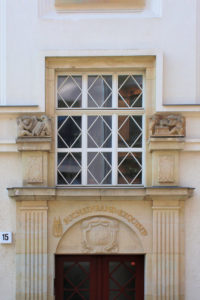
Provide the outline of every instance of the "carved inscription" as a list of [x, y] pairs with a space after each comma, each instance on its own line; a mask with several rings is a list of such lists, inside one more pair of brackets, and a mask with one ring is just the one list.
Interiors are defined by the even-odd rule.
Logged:
[[150, 136], [155, 136], [159, 137], [168, 136], [181, 136], [181, 137], [185, 136], [185, 119], [183, 116], [179, 115], [174, 115], [172, 114], [168, 115], [164, 115], [154, 114], [150, 120]]
[[174, 170], [174, 157], [171, 155], [164, 155], [159, 157], [159, 174], [158, 178], [160, 183], [173, 183], [175, 181]]
[[116, 208], [116, 207], [104, 205], [93, 205], [95, 206], [90, 206], [75, 210], [73, 213], [64, 218], [64, 222], [65, 224], [69, 224], [71, 222], [75, 219], [87, 214], [90, 213], [107, 212], [121, 217], [125, 219], [131, 224], [135, 226], [141, 234], [142, 235], [146, 236], [147, 234], [147, 232], [143, 225], [134, 217], [132, 215], [121, 209]]
[[61, 237], [63, 233], [62, 223], [60, 217], [56, 218], [56, 216], [54, 219], [52, 232], [53, 236], [57, 237]]
[[96, 253], [117, 252], [118, 250], [118, 230], [119, 226], [117, 221], [108, 218], [102, 217], [95, 217], [89, 219], [82, 222], [82, 241], [83, 251], [85, 252]]
[[20, 117], [17, 119], [18, 131], [18, 137], [47, 137], [51, 136], [51, 126], [50, 119], [46, 116], [44, 115], [40, 117], [34, 116], [24, 116]]

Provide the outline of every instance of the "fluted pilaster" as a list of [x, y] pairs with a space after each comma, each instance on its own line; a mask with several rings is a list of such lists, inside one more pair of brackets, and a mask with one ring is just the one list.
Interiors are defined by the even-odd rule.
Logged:
[[21, 270], [17, 275], [17, 299], [32, 300], [47, 300], [47, 207], [20, 207], [20, 231], [18, 243], [18, 255], [17, 253], [18, 261], [17, 260], [18, 266], [17, 270]]
[[179, 245], [180, 241], [179, 232], [179, 207], [153, 207], [153, 299], [158, 300], [179, 300], [179, 262], [180, 252]]

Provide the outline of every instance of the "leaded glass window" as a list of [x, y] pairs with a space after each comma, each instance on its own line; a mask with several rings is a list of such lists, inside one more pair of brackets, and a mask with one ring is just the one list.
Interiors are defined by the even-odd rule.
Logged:
[[61, 74], [57, 76], [57, 148], [57, 185], [86, 185], [96, 186], [125, 185], [139, 185], [143, 184], [143, 164], [144, 156], [143, 137], [144, 111], [143, 107], [144, 99], [144, 78], [143, 74], [109, 74]]

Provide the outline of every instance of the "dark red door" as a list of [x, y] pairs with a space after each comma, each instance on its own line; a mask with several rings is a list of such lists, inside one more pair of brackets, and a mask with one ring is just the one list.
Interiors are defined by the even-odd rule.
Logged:
[[56, 300], [133, 300], [144, 300], [144, 256], [140, 255], [132, 255], [134, 256], [126, 255], [96, 255], [92, 256], [82, 255], [83, 256], [75, 255], [60, 255], [55, 257], [55, 290]]

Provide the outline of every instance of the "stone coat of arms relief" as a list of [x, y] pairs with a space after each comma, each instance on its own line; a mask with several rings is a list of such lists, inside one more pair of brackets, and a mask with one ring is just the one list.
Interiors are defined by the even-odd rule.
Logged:
[[82, 230], [82, 244], [83, 250], [84, 252], [93, 253], [109, 253], [118, 252], [118, 237], [119, 225], [117, 221], [109, 218], [101, 217], [93, 217], [82, 222], [81, 226]]

